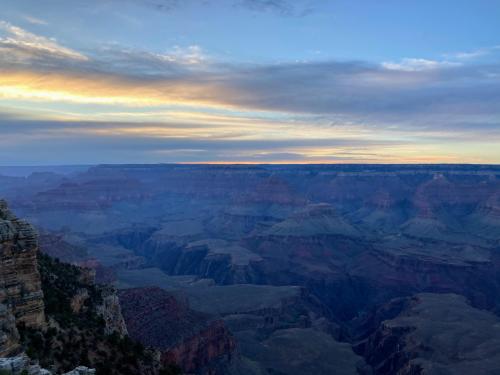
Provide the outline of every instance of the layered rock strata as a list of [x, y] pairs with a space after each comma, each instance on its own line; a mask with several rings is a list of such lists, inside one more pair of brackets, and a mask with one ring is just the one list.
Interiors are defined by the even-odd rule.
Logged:
[[0, 340], [0, 356], [15, 354], [19, 349], [19, 335], [16, 328], [16, 324], [22, 324], [27, 327], [37, 329], [43, 328], [45, 324], [44, 306], [40, 275], [38, 270], [37, 259], [38, 246], [37, 241], [37, 234], [31, 225], [15, 217], [8, 208], [5, 201], [0, 200], [0, 323], [1, 327]]

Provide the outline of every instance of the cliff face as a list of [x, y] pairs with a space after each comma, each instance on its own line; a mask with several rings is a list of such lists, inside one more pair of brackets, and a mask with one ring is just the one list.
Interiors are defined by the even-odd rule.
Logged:
[[[363, 354], [374, 370], [374, 374], [393, 374], [402, 375], [425, 374], [495, 374], [500, 372], [500, 327], [497, 316], [483, 310], [476, 309], [469, 305], [464, 297], [453, 294], [435, 294], [423, 293], [407, 298], [392, 301], [380, 309], [372, 323], [378, 324], [378, 328], [363, 342], [355, 349], [359, 354]], [[384, 316], [388, 318], [381, 322]]]
[[107, 287], [109, 288], [103, 288], [101, 295], [102, 295], [102, 302], [97, 308], [97, 312], [103, 319], [105, 323], [105, 330], [106, 334], [118, 333], [121, 337], [128, 334], [124, 319], [121, 312], [121, 308], [118, 296], [115, 289]]
[[235, 347], [235, 342], [226, 328], [222, 321], [215, 321], [195, 335], [182, 341], [164, 352], [161, 358], [164, 363], [175, 363], [182, 369], [187, 372], [206, 372], [212, 374], [217, 373], [217, 367], [222, 362], [229, 362]]
[[187, 373], [205, 373], [216, 374], [218, 369], [230, 360], [235, 348], [235, 340], [221, 320], [212, 320], [209, 315], [193, 311], [184, 303], [160, 288], [137, 288], [119, 291], [120, 301], [127, 326], [131, 337], [162, 352], [162, 363], [167, 364], [175, 364]]
[[0, 357], [11, 355], [19, 351], [20, 347], [19, 342], [19, 334], [16, 328], [15, 319], [10, 310], [6, 305], [0, 304]]
[[8, 209], [5, 201], [0, 199], [0, 313], [3, 317], [2, 321], [2, 335], [0, 339], [0, 354], [5, 355], [11, 354], [18, 350], [18, 334], [15, 325], [21, 323], [30, 328], [39, 329], [44, 327], [45, 321], [43, 295], [40, 276], [37, 266], [37, 253], [38, 249], [36, 233], [29, 224], [16, 218]]

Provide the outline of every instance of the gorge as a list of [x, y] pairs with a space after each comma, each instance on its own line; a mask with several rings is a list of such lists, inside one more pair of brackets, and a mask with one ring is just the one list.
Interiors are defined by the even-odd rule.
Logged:
[[[165, 365], [185, 373], [210, 374], [450, 374], [459, 373], [490, 374], [500, 371], [496, 350], [500, 284], [500, 167], [483, 165], [272, 165], [252, 166], [222, 165], [100, 165], [70, 173], [38, 172], [23, 177], [0, 175], [0, 195], [7, 199], [12, 210], [39, 230], [40, 250], [46, 255], [85, 269], [86, 277], [95, 280], [103, 302], [95, 312], [106, 317], [106, 335], [116, 331], [155, 354], [157, 363], [135, 367], [152, 374]], [[47, 322], [39, 285], [44, 279], [37, 272], [34, 235], [30, 226], [12, 216], [3, 203], [2, 229], [4, 279], [6, 308], [2, 308], [4, 332], [12, 331], [19, 322], [43, 331]], [[77, 287], [70, 298], [75, 311], [79, 311], [94, 292]], [[16, 334], [7, 335], [1, 350], [16, 352], [20, 344]], [[16, 247], [24, 249], [13, 262], [7, 259]], [[98, 374], [103, 372], [103, 363], [93, 362]], [[15, 278], [8, 267], [16, 267]]]

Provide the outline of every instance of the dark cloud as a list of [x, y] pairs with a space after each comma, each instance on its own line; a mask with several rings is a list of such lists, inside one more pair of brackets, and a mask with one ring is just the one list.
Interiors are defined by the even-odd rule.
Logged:
[[14, 136], [21, 137], [26, 135], [29, 140], [32, 136], [39, 137], [55, 135], [59, 138], [71, 138], [78, 134], [78, 138], [98, 138], [109, 139], [105, 142], [116, 142], [116, 145], [143, 147], [147, 149], [200, 149], [255, 150], [260, 149], [267, 150], [272, 149], [277, 150], [292, 147], [308, 147], [327, 146], [331, 147], [344, 146], [354, 147], [398, 145], [398, 141], [381, 141], [358, 139], [347, 139], [343, 138], [333, 139], [314, 138], [308, 139], [277, 139], [273, 140], [257, 139], [252, 140], [240, 139], [226, 139], [216, 136], [199, 139], [174, 136], [170, 137], [165, 136], [161, 137], [122, 134], [116, 133], [108, 135], [97, 132], [104, 130], [131, 129], [154, 125], [168, 129], [203, 128], [201, 124], [149, 123], [115, 122], [87, 121], [77, 121], [27, 120], [8, 118], [4, 118], [0, 112], [0, 132], [4, 137], [4, 142], [8, 143], [7, 136]]
[[[126, 0], [152, 7], [161, 11], [171, 11], [188, 3], [200, 3], [206, 5], [213, 5], [223, 3], [240, 7], [256, 12], [268, 12], [284, 16], [305, 16], [313, 12], [314, 8], [311, 0], [221, 0], [165, 0]], [[105, 0], [109, 2], [113, 0]]]
[[[169, 12], [174, 11], [181, 7], [191, 4], [199, 4], [213, 6], [222, 4], [228, 6], [234, 6], [254, 12], [262, 12], [271, 13], [283, 16], [290, 16], [301, 17], [311, 14], [314, 10], [314, 4], [318, 0], [98, 0], [102, 3], [119, 3], [128, 2], [156, 9], [156, 10]], [[85, 0], [77, 0], [82, 2]]]
[[324, 63], [305, 63], [259, 67], [229, 75], [226, 84], [233, 87], [240, 96], [232, 96], [230, 100], [264, 108], [315, 113], [350, 113], [375, 115], [392, 114], [411, 114], [428, 110], [433, 112], [454, 110], [463, 113], [469, 111], [482, 113], [500, 110], [496, 104], [500, 98], [500, 66], [487, 66], [457, 67], [434, 70], [413, 72], [389, 70], [379, 66], [355, 62], [342, 63], [332, 62]]
[[[3, 119], [0, 113], [0, 159], [4, 165], [38, 164], [40, 159], [46, 164], [60, 163], [60, 155], [65, 155], [65, 163], [80, 163], [84, 160], [88, 163], [121, 163], [132, 160], [137, 163], [144, 162], [197, 162], [222, 160], [227, 161], [269, 162], [276, 161], [313, 161], [317, 159], [299, 151], [303, 149], [332, 148], [340, 147], [347, 150], [344, 155], [330, 155], [328, 160], [354, 159], [360, 155], [366, 155], [366, 150], [400, 145], [400, 142], [345, 139], [289, 139], [269, 140], [261, 139], [249, 140], [241, 139], [197, 138], [161, 137], [122, 134], [118, 133], [103, 134], [97, 131], [139, 127], [144, 124], [121, 123], [46, 121], [34, 121]], [[177, 124], [160, 124], [165, 127], [177, 127]], [[20, 154], [19, 149], [27, 150]]]
[[305, 16], [312, 13], [314, 11], [314, 7], [312, 6], [311, 2], [300, 0], [291, 1], [289, 0], [242, 0], [236, 3], [236, 4], [251, 10], [261, 12], [270, 12], [281, 15], [286, 16]]
[[142, 1], [147, 5], [155, 8], [162, 11], [170, 11], [177, 8], [180, 4], [181, 2], [178, 0], [140, 0]]

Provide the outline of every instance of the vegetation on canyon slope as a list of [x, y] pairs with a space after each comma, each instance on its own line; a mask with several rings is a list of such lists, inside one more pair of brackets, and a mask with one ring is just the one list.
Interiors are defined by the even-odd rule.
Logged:
[[[102, 302], [102, 287], [85, 282], [83, 270], [78, 267], [63, 263], [46, 255], [40, 253], [38, 258], [44, 295], [45, 311], [48, 321], [47, 330], [41, 331], [19, 326], [24, 347], [30, 358], [39, 360], [41, 365], [46, 368], [52, 368], [58, 371], [67, 371], [73, 369], [76, 364], [96, 368], [98, 375], [103, 374], [160, 374], [165, 375], [177, 373], [177, 369], [172, 366], [160, 369], [159, 363], [153, 351], [145, 348], [142, 344], [131, 339], [127, 336], [121, 336], [117, 333], [106, 334], [104, 320], [97, 312], [98, 307]], [[76, 313], [71, 305], [72, 299], [80, 290], [87, 290], [88, 297], [84, 300], [82, 309]]]

